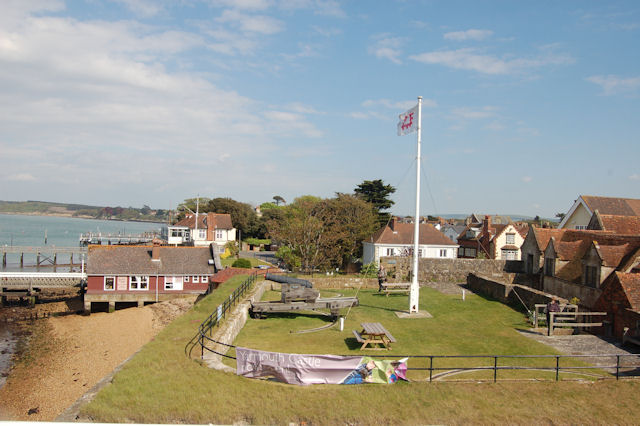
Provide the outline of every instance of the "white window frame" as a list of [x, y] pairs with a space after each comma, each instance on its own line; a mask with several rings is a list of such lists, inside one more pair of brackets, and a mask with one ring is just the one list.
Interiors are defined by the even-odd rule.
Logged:
[[[164, 283], [164, 290], [178, 291], [182, 291], [184, 287], [183, 286], [183, 277], [181, 276], [165, 276]], [[175, 288], [175, 284], [180, 281], [180, 288]]]
[[506, 233], [506, 244], [515, 244], [515, 233]]
[[208, 276], [201, 276], [200, 278], [200, 282], [203, 283], [207, 283], [208, 281]]
[[448, 257], [448, 250], [446, 249], [440, 249], [439, 251], [439, 255], [441, 258], [445, 258]]
[[192, 283], [198, 283], [200, 282], [199, 278], [201, 277], [198, 276], [192, 276]]
[[216, 240], [219, 240], [224, 238], [223, 230], [221, 229], [216, 229]]
[[198, 234], [199, 239], [204, 240], [206, 239], [206, 229], [199, 229], [198, 232], [199, 236]]
[[[105, 276], [103, 281], [103, 285], [104, 291], [115, 291], [116, 287], [116, 277], [114, 276]], [[112, 284], [111, 288], [107, 288], [107, 280], [111, 280], [111, 284]]]
[[387, 247], [385, 251], [386, 252], [386, 256], [394, 256], [395, 252], [394, 248], [392, 247]]
[[148, 291], [149, 287], [149, 276], [129, 276], [129, 291]]
[[190, 283], [190, 276], [184, 276], [184, 282], [188, 283], [189, 281]]

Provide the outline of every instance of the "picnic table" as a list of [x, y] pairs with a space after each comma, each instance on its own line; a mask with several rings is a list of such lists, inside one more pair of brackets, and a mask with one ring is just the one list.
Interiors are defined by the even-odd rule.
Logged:
[[353, 333], [359, 343], [362, 343], [360, 350], [366, 349], [383, 350], [391, 350], [391, 343], [395, 343], [396, 339], [378, 322], [368, 322], [366, 323], [361, 323], [362, 331], [353, 330]]

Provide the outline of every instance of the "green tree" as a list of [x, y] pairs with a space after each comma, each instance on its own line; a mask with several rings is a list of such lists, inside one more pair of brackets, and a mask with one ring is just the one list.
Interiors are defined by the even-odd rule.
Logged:
[[273, 199], [278, 207], [281, 204], [279, 203], [286, 204], [286, 201], [281, 196], [277, 195], [273, 197]]
[[251, 237], [259, 237], [258, 233], [259, 229], [257, 220], [257, 216], [254, 210], [249, 204], [240, 202], [229, 198], [214, 198], [207, 203], [205, 211], [217, 213], [226, 213], [230, 214], [233, 226], [240, 231], [242, 238]]
[[393, 206], [394, 202], [388, 197], [397, 190], [392, 185], [385, 185], [382, 180], [378, 179], [373, 181], [365, 180], [354, 189], [356, 196], [372, 204], [375, 208], [378, 214], [378, 224], [380, 227], [385, 225], [390, 220], [390, 213], [384, 211]]

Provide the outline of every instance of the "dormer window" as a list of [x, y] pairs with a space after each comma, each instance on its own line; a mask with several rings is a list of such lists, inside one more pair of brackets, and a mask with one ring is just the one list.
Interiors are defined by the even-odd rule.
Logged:
[[555, 259], [553, 258], [545, 258], [544, 269], [544, 275], [552, 277], [555, 273]]
[[599, 271], [597, 266], [585, 265], [583, 275], [583, 284], [590, 287], [597, 288], [599, 283]]

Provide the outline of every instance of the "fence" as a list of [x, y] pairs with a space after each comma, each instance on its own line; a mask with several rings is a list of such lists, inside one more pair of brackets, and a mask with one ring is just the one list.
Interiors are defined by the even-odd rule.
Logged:
[[232, 294], [207, 317], [200, 325], [197, 333], [189, 342], [185, 347], [185, 352], [190, 358], [193, 348], [199, 343], [201, 347], [201, 358], [203, 357], [205, 348], [205, 340], [212, 341], [210, 337], [212, 329], [220, 324], [221, 321], [225, 319], [228, 311], [237, 304], [240, 299], [251, 287], [257, 279], [257, 274], [254, 273], [238, 287], [234, 290]]

